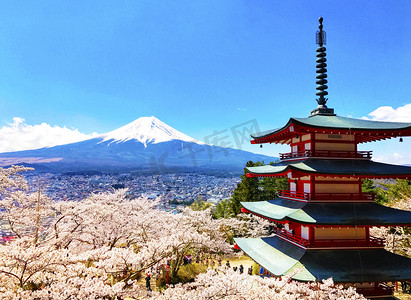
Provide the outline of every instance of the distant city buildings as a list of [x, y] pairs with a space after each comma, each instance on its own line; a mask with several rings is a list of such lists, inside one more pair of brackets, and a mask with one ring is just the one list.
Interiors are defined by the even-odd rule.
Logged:
[[35, 173], [28, 173], [24, 175], [28, 181], [31, 188], [34, 191], [40, 187], [43, 193], [47, 195], [56, 201], [63, 201], [72, 200], [79, 201], [87, 197], [92, 193], [97, 193], [111, 191], [117, 188], [127, 188], [129, 194], [136, 198], [141, 196], [151, 199], [160, 198], [159, 209], [169, 210], [173, 210], [181, 204], [186, 204], [195, 200], [200, 199], [216, 204], [222, 200], [230, 197], [240, 179], [238, 176], [226, 178], [191, 173], [181, 174], [139, 175], [129, 173], [119, 174], [83, 175], [71, 175], [48, 173], [37, 174]]

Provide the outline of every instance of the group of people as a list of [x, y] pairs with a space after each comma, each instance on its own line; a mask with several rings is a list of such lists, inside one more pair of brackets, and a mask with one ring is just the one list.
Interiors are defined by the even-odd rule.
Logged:
[[209, 255], [201, 255], [197, 256], [196, 261], [196, 263], [203, 264], [204, 264], [208, 267], [214, 268], [216, 266], [221, 267], [222, 265], [222, 260], [219, 256], [215, 255], [207, 254]]
[[403, 293], [407, 293], [411, 294], [411, 281], [403, 281], [402, 283], [401, 281], [401, 285], [402, 291]]
[[[218, 264], [218, 268], [222, 266], [222, 260], [220, 257], [209, 255], [200, 255], [196, 257], [196, 263], [204, 264], [208, 267], [214, 268], [215, 265]], [[151, 286], [151, 282], [153, 271], [152, 267], [151, 272], [147, 272], [145, 279], [147, 291], [150, 292], [152, 291]], [[191, 264], [193, 259], [191, 255], [186, 255], [183, 259], [183, 265]], [[233, 271], [242, 274], [244, 273], [244, 267], [241, 263], [239, 267], [233, 265]], [[248, 275], [253, 275], [253, 266], [250, 266], [247, 271]], [[169, 259], [162, 266], [166, 265], [166, 267], [170, 267], [171, 263], [171, 259]], [[227, 268], [231, 268], [230, 260], [227, 260], [225, 265]], [[160, 276], [161, 269], [162, 268], [158, 267], [156, 277]], [[260, 271], [260, 275], [264, 275], [265, 270], [261, 267]]]
[[[240, 274], [243, 274], [244, 270], [244, 267], [241, 263], [239, 267], [235, 266], [233, 267], [233, 271], [235, 272], [239, 271]], [[252, 275], [253, 270], [253, 266], [250, 266], [248, 269], [248, 274], [251, 275]], [[225, 264], [227, 268], [231, 268], [231, 266], [229, 260], [227, 260], [226, 264]]]

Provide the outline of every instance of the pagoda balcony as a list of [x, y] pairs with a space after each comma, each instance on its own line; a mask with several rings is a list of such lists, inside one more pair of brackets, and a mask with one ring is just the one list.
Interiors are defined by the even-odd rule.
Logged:
[[[388, 285], [383, 283], [375, 283], [375, 287], [371, 288], [366, 288], [356, 287], [357, 292], [363, 295], [368, 298], [375, 297], [373, 298], [378, 298], [382, 296], [389, 296], [393, 295], [394, 291], [394, 287]], [[389, 298], [384, 298], [387, 299], [396, 299], [391, 297]]]
[[287, 153], [280, 153], [280, 160], [288, 160], [304, 158], [312, 157], [329, 158], [339, 158], [362, 159], [371, 159], [372, 155], [372, 151], [349, 151], [327, 150], [318, 150], [314, 151], [310, 150], [305, 150], [303, 151]]
[[283, 229], [278, 228], [274, 228], [276, 235], [286, 240], [290, 241], [303, 247], [306, 248], [309, 246], [310, 242], [310, 241], [299, 236], [293, 234]]
[[337, 200], [348, 201], [369, 202], [373, 202], [375, 199], [375, 194], [371, 193], [310, 193], [294, 191], [286, 190], [279, 190], [279, 196], [285, 198], [303, 201], [332, 201]]
[[353, 247], [380, 248], [384, 247], [384, 240], [374, 237], [370, 237], [367, 239], [324, 239], [312, 241], [311, 240], [308, 246], [311, 248], [349, 248]]
[[292, 242], [301, 246], [305, 248], [356, 248], [360, 247], [369, 248], [384, 248], [384, 240], [379, 238], [369, 236], [367, 239], [324, 239], [311, 241], [303, 238], [297, 235], [291, 233], [283, 229], [274, 228], [276, 235], [288, 241]]

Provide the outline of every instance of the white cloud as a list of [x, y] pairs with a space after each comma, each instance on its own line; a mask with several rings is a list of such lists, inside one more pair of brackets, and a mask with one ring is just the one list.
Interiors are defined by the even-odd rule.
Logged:
[[401, 154], [396, 152], [392, 153], [388, 153], [387, 152], [383, 153], [374, 153], [376, 154], [375, 158], [373, 158], [374, 161], [392, 164], [401, 165], [411, 165], [411, 154], [409, 153], [401, 153]]
[[[411, 164], [411, 154], [409, 149], [411, 148], [411, 138], [405, 136], [402, 143], [399, 143], [399, 139], [394, 139], [368, 144], [368, 143], [362, 146], [363, 150], [373, 150], [374, 153], [373, 158], [374, 161], [400, 165], [407, 164]], [[362, 119], [378, 121], [395, 122], [404, 122], [411, 123], [411, 103], [395, 108], [388, 106], [382, 106], [369, 113], [367, 117], [363, 117]]]
[[13, 122], [0, 128], [0, 152], [18, 151], [23, 150], [35, 149], [45, 147], [49, 147], [69, 143], [77, 142], [98, 136], [98, 133], [84, 134], [78, 131], [78, 129], [70, 129], [66, 127], [52, 126], [46, 123], [42, 123], [37, 125], [28, 125], [23, 118], [14, 117]]
[[403, 106], [399, 107], [396, 109], [390, 106], [382, 106], [376, 109], [367, 115], [371, 116], [369, 117], [363, 117], [363, 119], [373, 120], [377, 121], [400, 122], [411, 122], [411, 103]]

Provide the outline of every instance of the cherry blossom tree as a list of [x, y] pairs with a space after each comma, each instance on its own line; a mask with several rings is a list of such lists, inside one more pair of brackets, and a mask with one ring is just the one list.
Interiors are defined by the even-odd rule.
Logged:
[[214, 270], [210, 270], [206, 273], [200, 274], [193, 283], [184, 284], [180, 284], [170, 287], [161, 294], [155, 294], [155, 299], [163, 300], [176, 299], [174, 300], [193, 299], [245, 299], [310, 299], [366, 299], [361, 295], [357, 294], [353, 288], [343, 289], [342, 286], [335, 286], [331, 278], [320, 283], [302, 283], [290, 280], [290, 276], [279, 278], [265, 278], [237, 273], [230, 269], [220, 269], [218, 272]]
[[[384, 245], [385, 245], [385, 249], [391, 252], [406, 256], [411, 257], [411, 227], [401, 227], [397, 226], [395, 227], [374, 227], [369, 230], [371, 235], [385, 240]], [[411, 197], [403, 197], [405, 198], [388, 203], [387, 206], [398, 209], [402, 210], [411, 211]]]
[[[0, 286], [4, 287], [2, 291], [12, 291], [22, 296], [30, 291], [43, 290], [52, 292], [58, 286], [65, 290], [83, 289], [83, 284], [89, 285], [93, 282], [99, 285], [107, 285], [107, 291], [100, 295], [111, 295], [110, 289], [120, 283], [123, 290], [134, 290], [135, 282], [145, 270], [158, 265], [166, 258], [174, 260], [172, 274], [176, 274], [182, 263], [182, 259], [186, 254], [198, 251], [222, 252], [228, 255], [232, 253], [232, 248], [220, 230], [221, 225], [212, 221], [210, 212], [185, 213], [176, 215], [154, 209], [157, 203], [143, 198], [129, 199], [124, 189], [110, 193], [94, 194], [80, 202], [68, 201], [55, 203], [40, 193], [26, 193], [27, 183], [17, 174], [27, 169], [14, 167], [2, 171], [2, 185], [0, 189], [3, 193], [1, 218], [16, 238], [0, 247], [0, 257], [3, 261], [0, 265]], [[82, 278], [81, 284], [73, 279]], [[85, 279], [86, 275], [94, 280]]]
[[[130, 199], [125, 189], [107, 193], [94, 194], [81, 201], [54, 202], [39, 191], [34, 193], [27, 192], [27, 183], [19, 173], [28, 169], [14, 166], [8, 169], [0, 169], [1, 221], [16, 238], [0, 245], [0, 295], [2, 299], [113, 299], [118, 296], [138, 298], [146, 295], [145, 289], [138, 281], [145, 272], [165, 264], [165, 260], [171, 260], [170, 277], [176, 276], [183, 263], [184, 256], [188, 254], [205, 253], [220, 253], [226, 256], [235, 254], [229, 242], [232, 235], [266, 235], [268, 222], [258, 222], [252, 218], [213, 220], [210, 210], [200, 211], [185, 210], [176, 215], [155, 209], [157, 202], [142, 198]], [[154, 292], [153, 297], [160, 299], [215, 299], [219, 298], [236, 299], [280, 298], [286, 296], [291, 299], [293, 294], [310, 300], [311, 295], [332, 295], [345, 298], [356, 297], [354, 291], [334, 288], [331, 282], [320, 284], [306, 284], [288, 283], [289, 279], [264, 279], [253, 276], [240, 275], [227, 270], [213, 271], [199, 275], [195, 282], [184, 285], [171, 286], [162, 294]]]

